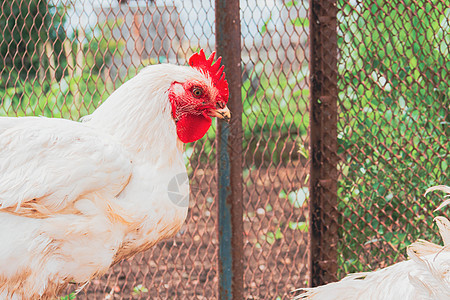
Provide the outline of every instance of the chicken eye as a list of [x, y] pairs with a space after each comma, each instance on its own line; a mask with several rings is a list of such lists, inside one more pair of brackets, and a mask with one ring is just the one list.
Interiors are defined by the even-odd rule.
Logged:
[[203, 94], [203, 90], [199, 87], [195, 87], [192, 89], [192, 93], [194, 97], [198, 98], [202, 96]]

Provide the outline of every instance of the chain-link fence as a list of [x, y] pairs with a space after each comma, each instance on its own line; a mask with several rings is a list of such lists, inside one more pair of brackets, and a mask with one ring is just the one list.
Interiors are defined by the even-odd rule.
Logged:
[[339, 113], [338, 134], [340, 162], [339, 167], [340, 175], [338, 195], [340, 236], [339, 251], [342, 255], [339, 259], [340, 276], [352, 271], [373, 269], [386, 266], [405, 257], [406, 246], [419, 238], [436, 238], [432, 212], [438, 204], [422, 196], [427, 187], [438, 184], [448, 184], [449, 143], [450, 67], [450, 1], [442, 1], [340, 1], [338, 20], [339, 26]]
[[[321, 86], [322, 90], [336, 91], [335, 111], [336, 149], [330, 162], [335, 163], [336, 177], [330, 177], [337, 187], [337, 200], [333, 207], [323, 206], [324, 221], [336, 211], [340, 214], [328, 227], [336, 226], [336, 243], [330, 242], [326, 249], [336, 257], [325, 263], [338, 264], [338, 272], [330, 276], [340, 278], [349, 272], [375, 269], [403, 259], [407, 245], [418, 238], [435, 237], [431, 211], [437, 206], [422, 196], [427, 186], [447, 183], [449, 144], [450, 1], [322, 1], [338, 9], [325, 10], [326, 6], [309, 8], [321, 1], [241, 0], [242, 122], [242, 143], [244, 272], [243, 277], [245, 299], [287, 299], [291, 290], [309, 285], [310, 257], [311, 246], [324, 245], [310, 242], [310, 218], [316, 216], [309, 209], [310, 191], [311, 143], [316, 143], [315, 131], [310, 136], [311, 98], [325, 96], [313, 90], [323, 68], [311, 68], [310, 60], [320, 48], [321, 55], [337, 61], [337, 86]], [[202, 0], [186, 1], [14, 0], [0, 3], [0, 116], [38, 115], [76, 120], [90, 113], [120, 85], [146, 65], [166, 62], [184, 64], [190, 55], [202, 47], [209, 54], [215, 49], [215, 10], [211, 2]], [[185, 154], [191, 185], [191, 200], [188, 218], [175, 238], [160, 243], [148, 251], [112, 267], [109, 273], [91, 282], [77, 295], [76, 299], [135, 299], [158, 298], [181, 299], [215, 299], [219, 297], [218, 240], [216, 229], [218, 214], [216, 163], [216, 128], [214, 124], [204, 139], [186, 146]], [[335, 24], [336, 35], [315, 35], [321, 42], [334, 38], [335, 49], [327, 49], [332, 43], [310, 48], [310, 31], [315, 29], [309, 20], [316, 20], [315, 24]], [[65, 299], [72, 299], [74, 288], [69, 288]], [[318, 13], [315, 19], [309, 15], [313, 9]], [[324, 186], [328, 183], [313, 174]], [[334, 141], [322, 140], [324, 146]]]

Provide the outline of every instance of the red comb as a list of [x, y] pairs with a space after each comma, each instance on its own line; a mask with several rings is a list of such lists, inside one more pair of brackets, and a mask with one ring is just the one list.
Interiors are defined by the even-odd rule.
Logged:
[[215, 55], [214, 51], [207, 60], [202, 48], [199, 53], [194, 53], [189, 59], [189, 64], [190, 66], [198, 69], [211, 78], [212, 82], [219, 91], [219, 96], [220, 98], [218, 102], [222, 102], [227, 103], [229, 94], [227, 81], [225, 78], [224, 66], [220, 66], [221, 61], [221, 57], [218, 58], [216, 62], [213, 62]]

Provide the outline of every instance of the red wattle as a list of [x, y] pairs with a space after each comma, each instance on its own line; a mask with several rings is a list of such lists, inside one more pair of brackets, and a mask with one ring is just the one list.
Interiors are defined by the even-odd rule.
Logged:
[[176, 125], [177, 130], [177, 134], [180, 140], [184, 143], [188, 143], [196, 141], [202, 138], [206, 133], [210, 127], [212, 122], [211, 118], [207, 116], [203, 115], [198, 115], [188, 114], [181, 117], [178, 121]]

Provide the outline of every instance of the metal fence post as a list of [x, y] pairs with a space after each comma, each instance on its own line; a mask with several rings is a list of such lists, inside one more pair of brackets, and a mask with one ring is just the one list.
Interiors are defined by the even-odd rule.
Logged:
[[310, 101], [311, 110], [310, 127], [310, 151], [311, 155], [310, 178], [310, 262], [310, 286], [316, 286], [336, 280], [337, 264], [337, 241], [338, 237], [337, 214], [337, 108], [338, 95], [337, 82], [338, 77], [337, 62], [337, 0], [310, 0]]
[[218, 178], [219, 200], [219, 220], [218, 224], [219, 240], [219, 299], [244, 299], [243, 290], [243, 202], [242, 175], [242, 134], [241, 67], [241, 44], [239, 0], [215, 0], [216, 24], [216, 44], [217, 54], [222, 57], [229, 86], [230, 95], [228, 106], [233, 114], [230, 124], [218, 123]]

